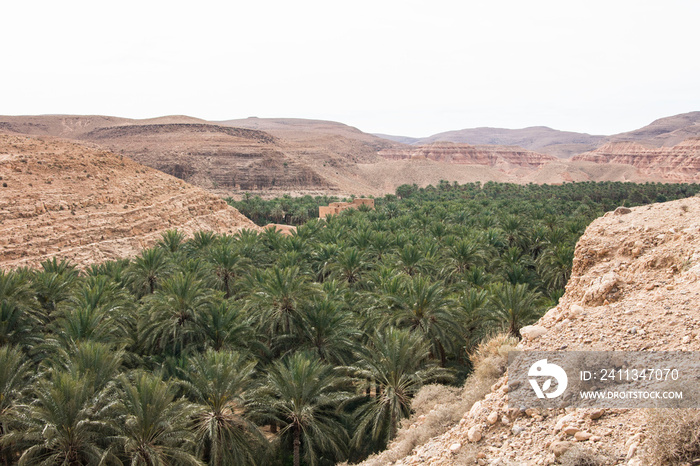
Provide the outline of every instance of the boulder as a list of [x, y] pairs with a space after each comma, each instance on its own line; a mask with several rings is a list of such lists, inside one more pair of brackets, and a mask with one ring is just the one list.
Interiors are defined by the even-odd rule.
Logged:
[[520, 329], [520, 333], [522, 337], [528, 340], [534, 340], [538, 338], [547, 333], [548, 329], [544, 327], [537, 325], [530, 325], [524, 327]]

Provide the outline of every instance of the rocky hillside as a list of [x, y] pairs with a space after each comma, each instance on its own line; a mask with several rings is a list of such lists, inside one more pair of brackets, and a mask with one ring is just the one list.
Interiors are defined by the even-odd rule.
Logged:
[[611, 163], [631, 165], [637, 168], [641, 172], [648, 175], [658, 175], [670, 181], [693, 182], [700, 182], [700, 138], [691, 138], [671, 147], [651, 147], [632, 142], [615, 142], [606, 144], [598, 149], [575, 156], [571, 161], [583, 161], [607, 164]]
[[519, 129], [491, 128], [487, 127], [473, 128], [443, 132], [425, 138], [409, 139], [399, 137], [391, 138], [397, 141], [405, 142], [416, 145], [423, 145], [438, 142], [450, 142], [477, 145], [495, 145], [518, 146], [533, 151], [551, 155], [561, 158], [567, 158], [573, 155], [594, 149], [600, 144], [604, 137], [575, 132], [561, 131], [542, 126]]
[[611, 136], [605, 139], [609, 142], [634, 141], [648, 146], [657, 147], [666, 146], [668, 147], [676, 145], [690, 138], [696, 138], [700, 137], [700, 112], [691, 112], [658, 119], [646, 126], [639, 129]]
[[45, 115], [41, 116], [0, 116], [0, 133], [53, 136], [91, 142], [111, 151], [128, 157], [222, 196], [235, 195], [245, 192], [255, 192], [272, 196], [284, 194], [361, 193], [378, 194], [371, 185], [364, 183], [357, 173], [356, 164], [381, 160], [376, 151], [397, 145], [340, 123], [309, 120], [253, 118], [216, 123], [183, 116], [172, 116], [143, 120], [98, 116]]
[[[537, 323], [537, 332], [526, 333], [532, 339], [523, 339], [518, 348], [523, 350], [574, 351], [581, 350], [700, 351], [700, 318], [697, 307], [700, 291], [700, 197], [610, 212], [590, 225], [576, 247], [572, 277], [558, 306], [548, 311]], [[521, 410], [508, 404], [507, 374], [491, 387], [491, 392], [465, 412], [458, 424], [445, 433], [414, 449], [410, 455], [394, 463], [404, 465], [442, 465], [465, 464], [500, 465], [528, 465], [553, 464], [569, 455], [596, 458], [601, 462], [570, 462], [565, 464], [669, 464], [669, 460], [658, 457], [658, 447], [669, 448], [690, 429], [682, 425], [685, 414], [678, 409], [664, 416], [668, 422], [659, 427], [658, 418], [665, 415], [651, 410], [595, 409]], [[411, 429], [420, 427], [423, 418], [412, 419]]]
[[[185, 116], [170, 116], [144, 120], [98, 116], [45, 115], [41, 116], [0, 116], [0, 133], [52, 136], [88, 142], [174, 176], [221, 196], [241, 197], [246, 192], [271, 197], [284, 195], [381, 195], [392, 192], [401, 184], [412, 183], [424, 186], [446, 180], [451, 182], [498, 181], [521, 183], [558, 183], [574, 181], [692, 181], [693, 161], [683, 167], [685, 154], [693, 153], [689, 143], [678, 144], [671, 155], [673, 162], [659, 164], [629, 163], [636, 155], [612, 151], [616, 157], [606, 157], [605, 146], [592, 156], [591, 151], [600, 145], [603, 137], [557, 131], [544, 127], [509, 130], [482, 128], [445, 133], [421, 140], [405, 139], [401, 141], [425, 144], [416, 146], [388, 140], [340, 123], [316, 120], [273, 118], [256, 118], [211, 122]], [[660, 141], [664, 134], [677, 138], [684, 134], [695, 134], [694, 113], [660, 120], [630, 136]], [[585, 151], [589, 152], [574, 161], [558, 158]], [[434, 142], [446, 139], [453, 142]]]
[[409, 160], [419, 158], [448, 163], [494, 166], [504, 166], [534, 168], [539, 168], [543, 165], [557, 160], [556, 157], [525, 150], [519, 147], [484, 145], [475, 146], [467, 144], [446, 143], [442, 142], [408, 148], [396, 148], [379, 151], [379, 155], [389, 160]]
[[208, 230], [220, 233], [233, 233], [243, 228], [258, 229], [251, 221], [217, 197], [171, 176], [141, 165], [125, 157], [103, 150], [52, 138], [0, 135], [0, 268], [34, 265], [51, 256], [66, 257], [82, 265], [133, 255], [154, 244], [164, 230], [177, 229], [189, 235], [198, 230]]

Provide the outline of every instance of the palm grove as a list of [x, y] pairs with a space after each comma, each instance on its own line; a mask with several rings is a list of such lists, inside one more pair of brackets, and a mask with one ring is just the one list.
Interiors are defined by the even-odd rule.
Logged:
[[376, 199], [376, 210], [351, 210], [323, 221], [310, 219], [331, 197], [282, 198], [269, 201], [248, 197], [234, 205], [259, 223], [285, 218], [301, 225], [291, 238], [271, 230], [223, 236], [201, 231], [188, 241], [177, 230], [164, 233], [160, 242], [133, 259], [108, 262], [79, 271], [74, 265], [56, 258], [43, 262], [38, 269], [0, 270], [0, 463], [53, 465], [122, 464], [144, 465], [321, 464], [359, 460], [380, 449], [395, 436], [400, 422], [411, 414], [411, 398], [425, 383], [461, 383], [470, 370], [468, 353], [484, 337], [499, 330], [516, 334], [559, 300], [570, 273], [575, 243], [590, 221], [612, 207], [692, 196], [699, 190], [695, 185], [587, 183], [546, 186], [487, 183], [460, 185], [443, 182], [436, 187], [401, 186], [395, 194]]

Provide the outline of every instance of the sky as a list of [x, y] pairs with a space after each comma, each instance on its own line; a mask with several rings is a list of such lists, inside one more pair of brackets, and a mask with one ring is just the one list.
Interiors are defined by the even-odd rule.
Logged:
[[636, 129], [662, 117], [700, 110], [700, 62], [697, 58], [699, 0], [565, 0], [430, 0], [326, 0], [132, 1], [7, 1], [0, 4], [0, 115], [93, 114], [140, 118], [177, 114], [215, 120], [256, 117], [287, 117], [335, 120], [368, 132], [420, 137], [450, 130], [485, 126], [509, 128], [548, 126], [556, 129], [606, 135]]

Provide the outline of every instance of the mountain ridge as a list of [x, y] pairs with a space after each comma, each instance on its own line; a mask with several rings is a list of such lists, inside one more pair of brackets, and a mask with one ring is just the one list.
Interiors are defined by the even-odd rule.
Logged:
[[[0, 116], [0, 133], [58, 137], [109, 150], [192, 183], [220, 196], [240, 197], [247, 192], [270, 197], [290, 195], [382, 195], [405, 183], [414, 183], [423, 186], [444, 180], [452, 182], [497, 181], [520, 183], [561, 183], [575, 181], [652, 181], [675, 182], [695, 180], [688, 170], [669, 170], [661, 159], [670, 154], [659, 154], [658, 171], [653, 164], [641, 167], [635, 154], [608, 160], [602, 157], [560, 157], [590, 153], [617, 139], [629, 140], [648, 147], [672, 146], [670, 142], [700, 136], [700, 111], [656, 120], [638, 131], [603, 137], [579, 133], [563, 132], [544, 126], [534, 126], [520, 130], [481, 128], [453, 132], [457, 140], [470, 132], [481, 138], [477, 143], [444, 142], [441, 156], [430, 143], [419, 145], [412, 138], [401, 142], [384, 139], [339, 122], [293, 118], [248, 118], [235, 120], [209, 121], [182, 115], [167, 116], [137, 120], [110, 116], [88, 115]], [[695, 157], [686, 147], [677, 157]], [[459, 151], [445, 144], [464, 144]], [[479, 157], [467, 145], [479, 147]], [[547, 163], [529, 163], [536, 158]], [[418, 152], [433, 154], [424, 158]], [[675, 160], [673, 164], [681, 166], [683, 161]], [[432, 136], [438, 141], [444, 136]]]

